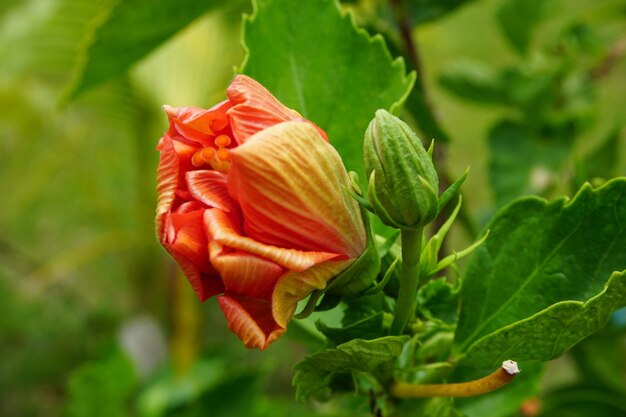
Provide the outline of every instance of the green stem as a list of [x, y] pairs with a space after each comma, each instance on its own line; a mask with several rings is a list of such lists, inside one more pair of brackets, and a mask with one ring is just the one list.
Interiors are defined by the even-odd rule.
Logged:
[[415, 304], [418, 286], [420, 271], [419, 265], [420, 261], [422, 237], [423, 229], [418, 230], [404, 230], [401, 232], [402, 254], [402, 270], [395, 315], [391, 327], [390, 331], [392, 335], [398, 335], [402, 334], [410, 318], [414, 313]]

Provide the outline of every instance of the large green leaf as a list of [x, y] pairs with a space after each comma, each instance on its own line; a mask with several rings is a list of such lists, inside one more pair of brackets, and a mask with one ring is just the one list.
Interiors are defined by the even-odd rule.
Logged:
[[521, 122], [506, 120], [502, 120], [495, 125], [489, 130], [488, 143], [490, 152], [489, 171], [489, 177], [493, 190], [495, 207], [500, 207], [514, 199], [529, 194], [539, 194], [545, 191], [552, 183], [554, 174], [562, 165], [569, 154], [573, 136], [559, 135], [551, 137], [540, 137]]
[[347, 342], [356, 338], [366, 339], [374, 339], [383, 336], [384, 312], [379, 312], [345, 327], [337, 328], [328, 326], [319, 319], [315, 324], [318, 330], [322, 333], [331, 341], [336, 344], [339, 344]]
[[485, 64], [474, 61], [458, 61], [444, 67], [443, 71], [439, 75], [438, 81], [441, 86], [449, 92], [459, 98], [464, 99], [476, 104], [499, 105], [509, 104], [507, 86], [503, 81], [501, 75], [494, 69]]
[[459, 7], [470, 1], [471, 0], [408, 0], [407, 3], [412, 22], [415, 25], [435, 20], [448, 14], [454, 11]]
[[468, 266], [462, 289], [462, 308], [455, 342], [456, 350], [467, 364], [485, 367], [497, 366], [501, 360], [511, 358], [518, 360], [547, 360], [558, 356], [575, 344], [604, 325], [613, 311], [626, 304], [626, 279], [622, 273], [611, 273], [626, 269], [626, 179], [620, 177], [595, 190], [586, 184], [572, 201], [564, 198], [550, 203], [538, 198], [524, 198], [502, 210], [489, 225], [491, 233], [482, 246], [477, 249]]
[[132, 364], [122, 352], [116, 350], [99, 362], [86, 363], [71, 374], [67, 386], [67, 402], [64, 416], [69, 417], [93, 416], [122, 417], [127, 417], [131, 415], [127, 404], [136, 388], [137, 382]]
[[520, 52], [525, 52], [532, 40], [534, 30], [548, 14], [548, 12], [552, 6], [553, 0], [502, 0], [498, 12], [498, 18], [502, 31], [515, 49]]
[[393, 110], [406, 98], [414, 82], [414, 74], [406, 75], [403, 59], [393, 59], [380, 35], [371, 36], [355, 26], [352, 16], [341, 12], [336, 0], [312, 0], [304, 1], [282, 0], [255, 0], [254, 5], [254, 15], [247, 18], [244, 24], [244, 43], [248, 53], [242, 71], [259, 81], [286, 105], [299, 111], [304, 117], [313, 121], [327, 132], [331, 142], [339, 151], [348, 169], [356, 171], [363, 179], [362, 144], [364, 132], [375, 111], [380, 108]]
[[[135, 63], [194, 20], [208, 11], [225, 3], [218, 0], [162, 0], [155, 2], [140, 0], [111, 0], [104, 5], [100, 14], [94, 21], [79, 52], [80, 58], [69, 94], [74, 96], [104, 81], [115, 78], [123, 74]], [[240, 4], [241, 0], [228, 2], [229, 8]]]
[[[619, 312], [612, 316], [612, 324], [581, 342], [570, 351], [576, 363], [578, 370], [582, 377], [580, 379], [586, 385], [603, 388], [609, 391], [619, 392], [626, 395], [626, 379], [622, 376], [626, 375], [626, 329], [620, 328], [614, 324]], [[620, 312], [626, 313], [626, 308]]]
[[455, 408], [455, 404], [453, 398], [422, 398], [420, 399], [404, 399], [398, 406], [398, 415], [403, 416], [444, 417], [466, 417], [460, 411]]
[[329, 349], [309, 355], [295, 366], [296, 372], [292, 383], [296, 386], [296, 398], [301, 399], [306, 399], [314, 396], [319, 397], [329, 393], [329, 386], [336, 374], [357, 371], [371, 372], [380, 366], [393, 360], [401, 353], [404, 345], [408, 340], [409, 336], [389, 336], [372, 340], [355, 339], [340, 345], [335, 349]]
[[616, 173], [623, 144], [621, 142], [620, 128], [615, 128], [604, 138], [602, 142], [580, 161], [577, 162], [576, 167], [574, 180], [579, 186], [586, 180], [605, 180], [613, 177]]

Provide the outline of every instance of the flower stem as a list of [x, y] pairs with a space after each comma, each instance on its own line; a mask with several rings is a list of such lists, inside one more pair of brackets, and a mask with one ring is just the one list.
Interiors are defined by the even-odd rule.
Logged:
[[414, 312], [420, 272], [419, 266], [420, 260], [423, 228], [418, 230], [401, 230], [402, 256], [402, 270], [395, 315], [389, 332], [393, 335], [400, 335], [404, 330], [410, 318]]
[[500, 388], [508, 383], [520, 372], [516, 362], [507, 359], [499, 369], [487, 376], [470, 382], [446, 384], [413, 384], [402, 382], [396, 382], [390, 389], [392, 395], [399, 398], [445, 397], [469, 397], [484, 394]]

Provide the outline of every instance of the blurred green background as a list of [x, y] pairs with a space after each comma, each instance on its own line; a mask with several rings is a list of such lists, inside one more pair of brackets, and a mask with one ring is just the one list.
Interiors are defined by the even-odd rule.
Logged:
[[[197, 19], [133, 66], [127, 74], [101, 84], [71, 100], [64, 99], [83, 57], [78, 52], [110, 1], [50, 0], [4, 0], [0, 5], [0, 349], [0, 416], [315, 416], [369, 415], [368, 407], [350, 396], [328, 404], [306, 404], [293, 401], [291, 366], [316, 342], [295, 327], [266, 352], [247, 351], [228, 329], [214, 299], [201, 305], [173, 262], [159, 246], [154, 233], [156, 142], [168, 125], [161, 104], [209, 106], [224, 98], [224, 90], [245, 55], [240, 44], [241, 13], [253, 10], [246, 2], [225, 3]], [[572, 192], [581, 181], [626, 174], [626, 59], [626, 4], [622, 1], [551, 1], [522, 54], [503, 32], [501, 0], [410, 2], [416, 4], [463, 3], [461, 7], [417, 25], [414, 32], [421, 56], [423, 81], [440, 122], [451, 138], [445, 166], [454, 178], [470, 166], [472, 171], [462, 191], [471, 222], [479, 226], [507, 199], [531, 192], [551, 197]], [[573, 353], [549, 365], [542, 381], [544, 402], [561, 411], [546, 415], [584, 416], [585, 406], [570, 406], [586, 392], [592, 412], [606, 405], [611, 412], [611, 392], [624, 392], [626, 346], [624, 314], [619, 314], [609, 328], [580, 345]], [[499, 184], [498, 169], [506, 173], [515, 162], [494, 160], [493, 124], [509, 119], [536, 122], [539, 129], [553, 129], [568, 140], [539, 144], [547, 162], [534, 166], [526, 188]], [[384, 29], [388, 21], [378, 16], [381, 1], [345, 2], [356, 13], [356, 20], [371, 31]], [[524, 89], [508, 101], [497, 97], [494, 74], [502, 71], [525, 81]], [[546, 102], [564, 101], [548, 122], [532, 113]], [[457, 229], [450, 247], [460, 247], [474, 238], [464, 229]], [[532, 95], [535, 87], [552, 95]], [[503, 24], [514, 32], [515, 21]], [[514, 149], [514, 158], [527, 151]], [[596, 76], [581, 79], [582, 72]], [[571, 48], [558, 52], [561, 44]], [[339, 312], [326, 317], [331, 322]]]

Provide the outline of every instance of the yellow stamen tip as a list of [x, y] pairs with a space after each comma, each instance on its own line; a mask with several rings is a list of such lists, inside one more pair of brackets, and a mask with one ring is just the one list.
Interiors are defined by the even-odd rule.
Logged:
[[221, 147], [225, 147], [231, 144], [231, 139], [229, 136], [225, 135], [221, 134], [223, 135], [220, 135], [215, 138], [215, 142], [216, 146]]
[[228, 161], [230, 158], [228, 149], [222, 148], [217, 151], [217, 158], [221, 161]]
[[200, 167], [205, 164], [205, 162], [201, 154], [201, 151], [197, 151], [192, 155], [191, 162], [194, 167]]
[[200, 154], [205, 163], [209, 163], [214, 157], [216, 153], [216, 151], [212, 148], [203, 148], [200, 152]]

